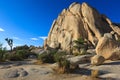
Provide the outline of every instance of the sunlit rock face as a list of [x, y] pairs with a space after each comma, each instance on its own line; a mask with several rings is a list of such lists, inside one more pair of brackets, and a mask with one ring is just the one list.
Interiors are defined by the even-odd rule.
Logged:
[[104, 35], [99, 41], [96, 47], [96, 51], [97, 55], [101, 55], [102, 56], [107, 60], [107, 59], [110, 60], [116, 60], [120, 59], [120, 43], [117, 42], [113, 37], [111, 33], [105, 33]]
[[60, 49], [65, 50], [68, 52], [71, 52], [73, 47], [73, 41], [76, 40], [81, 37], [83, 38], [92, 45], [95, 46], [97, 45], [97, 43], [99, 40], [104, 34], [105, 33], [110, 33], [111, 31], [115, 32], [117, 36], [120, 35], [120, 30], [119, 26], [112, 23], [105, 15], [101, 15], [98, 11], [90, 6], [86, 3], [78, 4], [80, 3], [73, 2], [67, 9], [63, 9], [63, 11], [59, 14], [58, 18], [54, 20], [49, 33], [48, 36], [49, 37], [45, 40], [44, 47], [46, 49], [48, 47]]

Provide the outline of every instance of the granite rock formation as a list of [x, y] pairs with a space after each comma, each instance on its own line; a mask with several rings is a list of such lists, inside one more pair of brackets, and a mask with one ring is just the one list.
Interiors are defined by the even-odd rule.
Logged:
[[120, 25], [113, 23], [104, 15], [99, 13], [96, 9], [90, 6], [86, 3], [84, 3], [80, 4], [75, 2], [71, 4], [68, 9], [63, 9], [63, 11], [61, 12], [56, 20], [54, 20], [50, 31], [47, 38], [44, 43], [44, 49], [47, 49], [48, 47], [57, 49], [61, 49], [66, 51], [70, 53], [72, 52], [73, 44], [74, 44], [73, 41], [76, 40], [81, 37], [85, 40], [91, 45], [95, 47], [100, 39], [102, 38], [105, 33], [109, 33], [112, 32], [114, 36], [118, 39], [120, 34], [120, 29], [119, 27]]

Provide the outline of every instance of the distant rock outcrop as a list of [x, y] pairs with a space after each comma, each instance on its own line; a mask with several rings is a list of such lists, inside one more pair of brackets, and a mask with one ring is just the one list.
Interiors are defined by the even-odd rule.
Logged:
[[120, 30], [119, 25], [113, 24], [105, 15], [101, 15], [98, 11], [90, 6], [86, 3], [84, 3], [80, 4], [75, 2], [71, 4], [68, 9], [63, 9], [63, 10], [56, 20], [54, 20], [50, 31], [48, 35], [48, 37], [45, 41], [44, 46], [45, 49], [47, 49], [47, 47], [61, 49], [66, 51], [70, 53], [73, 49], [73, 41], [76, 40], [81, 37], [85, 39], [91, 45], [96, 46], [97, 44], [97, 43], [105, 33], [110, 33], [111, 31], [115, 33], [116, 38], [117, 40], [120, 34]]

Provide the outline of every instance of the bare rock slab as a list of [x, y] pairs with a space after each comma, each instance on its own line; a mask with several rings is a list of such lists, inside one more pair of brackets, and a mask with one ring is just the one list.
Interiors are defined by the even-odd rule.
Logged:
[[11, 66], [9, 65], [2, 65], [4, 66], [0, 66], [0, 69], [4, 69], [11, 68]]
[[86, 63], [90, 62], [90, 57], [91, 59], [92, 55], [79, 55], [81, 56], [77, 56], [69, 58], [68, 57], [68, 62], [69, 60], [72, 66], [76, 66], [83, 63]]
[[28, 72], [23, 69], [24, 68], [20, 68], [18, 69], [13, 69], [6, 72], [4, 76], [6, 78], [11, 78], [24, 77], [28, 75]]
[[16, 68], [15, 70], [11, 70], [6, 73], [4, 77], [7, 78], [15, 78], [19, 76], [18, 71]]

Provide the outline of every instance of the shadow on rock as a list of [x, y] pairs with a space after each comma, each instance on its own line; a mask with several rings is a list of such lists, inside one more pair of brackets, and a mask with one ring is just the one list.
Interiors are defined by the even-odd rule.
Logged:
[[120, 62], [111, 62], [109, 63], [105, 63], [102, 65], [120, 65]]

